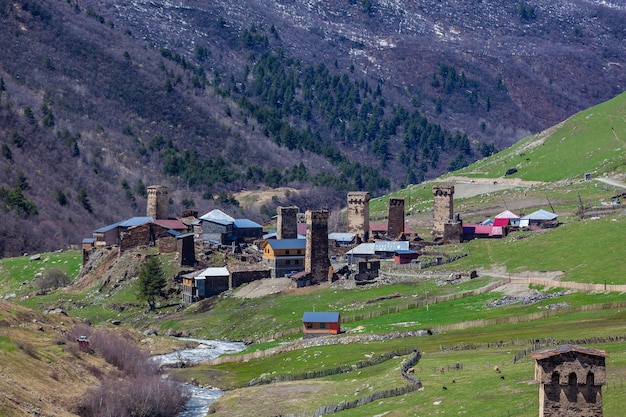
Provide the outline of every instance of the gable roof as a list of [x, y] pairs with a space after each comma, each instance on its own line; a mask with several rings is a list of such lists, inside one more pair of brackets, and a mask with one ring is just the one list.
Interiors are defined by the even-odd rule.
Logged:
[[374, 248], [375, 252], [394, 252], [398, 250], [409, 250], [409, 241], [376, 241], [374, 244]]
[[514, 219], [518, 219], [521, 217], [508, 210], [506, 210], [502, 212], [495, 216], [495, 218], [501, 218]]
[[306, 249], [306, 239], [270, 239], [265, 242], [274, 250], [279, 249]]
[[123, 221], [118, 224], [118, 226], [128, 228], [138, 226], [147, 223], [151, 223], [155, 220], [150, 216], [141, 216], [139, 217], [133, 217], [127, 220]]
[[180, 220], [170, 219], [158, 219], [153, 222], [168, 229], [177, 230], [187, 230], [187, 226], [182, 222]]
[[593, 356], [608, 357], [608, 355], [605, 351], [597, 349], [589, 348], [585, 348], [575, 345], [563, 345], [561, 346], [540, 351], [532, 352], [532, 357], [536, 360], [546, 359], [550, 357], [560, 355], [566, 353], [573, 352], [585, 354]]
[[237, 228], [244, 229], [242, 228], [251, 229], [262, 229], [261, 225], [251, 220], [247, 219], [235, 219], [234, 222], [234, 227]]
[[304, 312], [302, 322], [323, 322], [327, 323], [334, 322], [338, 322], [340, 316], [338, 312]]
[[559, 217], [555, 214], [542, 209], [540, 209], [526, 216], [524, 216], [520, 219], [529, 220], [553, 220]]
[[201, 271], [196, 277], [196, 279], [204, 279], [208, 277], [223, 276], [227, 276], [229, 275], [229, 271], [227, 267], [210, 267]]
[[234, 223], [235, 219], [218, 209], [215, 209], [211, 211], [200, 217], [200, 220], [210, 221], [222, 224], [230, 224]]

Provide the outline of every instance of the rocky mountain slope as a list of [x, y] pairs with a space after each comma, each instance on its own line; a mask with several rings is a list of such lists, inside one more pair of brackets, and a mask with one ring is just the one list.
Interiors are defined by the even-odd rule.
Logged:
[[[0, 204], [0, 256], [38, 250], [51, 250], [77, 243], [96, 227], [145, 212], [145, 186], [161, 182], [170, 188], [173, 215], [188, 206], [204, 211], [224, 203], [229, 211], [239, 211], [228, 195], [243, 188], [288, 186], [305, 191], [278, 198], [272, 203], [296, 203], [306, 209], [341, 205], [346, 189], [366, 189], [376, 194], [429, 178], [503, 148], [582, 109], [615, 96], [625, 88], [625, 7], [617, 3], [580, 0], [556, 3], [540, 0], [531, 2], [481, 1], [458, 3], [411, 1], [213, 1], [155, 2], [0, 0]], [[246, 216], [261, 222], [274, 207], [266, 207], [265, 214], [245, 212]]]

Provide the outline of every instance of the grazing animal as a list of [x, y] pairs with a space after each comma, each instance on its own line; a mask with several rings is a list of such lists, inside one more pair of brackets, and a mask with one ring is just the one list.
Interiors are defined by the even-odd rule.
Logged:
[[408, 374], [414, 374], [415, 370], [414, 367], [410, 367], [412, 368], [408, 368], [407, 371]]
[[448, 387], [444, 386], [443, 385], [442, 390], [447, 390], [447, 388]]
[[445, 372], [445, 368], [443, 367], [440, 368], [440, 373], [444, 373]]
[[452, 383], [456, 383], [456, 380], [454, 379], [453, 378]]
[[501, 377], [500, 375], [500, 379], [503, 380], [506, 378], [502, 375]]
[[495, 364], [494, 368], [493, 368], [496, 373], [500, 373], [500, 368], [496, 365]]

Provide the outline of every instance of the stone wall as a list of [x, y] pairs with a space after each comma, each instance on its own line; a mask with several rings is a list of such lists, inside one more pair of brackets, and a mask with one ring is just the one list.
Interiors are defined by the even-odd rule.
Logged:
[[389, 203], [388, 216], [388, 228], [387, 233], [389, 238], [393, 239], [397, 239], [404, 231], [405, 215], [404, 216], [405, 199], [401, 197], [390, 197]]
[[297, 206], [283, 207], [279, 206], [277, 209], [277, 239], [293, 239], [297, 238], [297, 220], [299, 209]]
[[161, 219], [168, 219], [169, 201], [167, 187], [158, 185], [155, 185], [147, 187], [147, 216], [151, 216], [154, 220]]
[[271, 277], [271, 273], [270, 269], [261, 269], [259, 270], [250, 270], [232, 271], [230, 275], [230, 279], [229, 286], [232, 289], [251, 282]]
[[305, 215], [307, 226], [306, 248], [305, 261], [305, 270], [311, 274], [311, 279], [312, 283], [324, 282], [329, 280], [329, 275], [330, 261], [328, 255], [328, 222], [329, 212], [326, 210], [307, 210]]
[[363, 241], [367, 241], [369, 237], [369, 202], [372, 196], [367, 192], [349, 192], [347, 198], [347, 209], [348, 233], [354, 233]]
[[454, 186], [433, 186], [434, 207], [433, 208], [433, 233], [439, 235], [443, 235], [444, 231], [444, 224], [452, 220], [454, 215], [453, 197], [454, 191]]

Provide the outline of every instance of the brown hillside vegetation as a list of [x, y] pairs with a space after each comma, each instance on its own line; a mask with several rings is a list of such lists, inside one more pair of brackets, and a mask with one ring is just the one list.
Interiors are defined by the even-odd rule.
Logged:
[[79, 351], [76, 341], [71, 339], [71, 328], [80, 321], [61, 314], [50, 314], [46, 315], [0, 300], [0, 389], [0, 409], [3, 416], [74, 416], [71, 411], [85, 390], [98, 383], [98, 375], [109, 371], [110, 367], [98, 356]]

